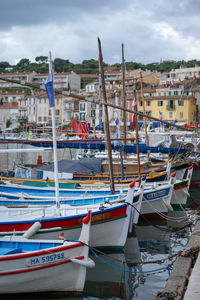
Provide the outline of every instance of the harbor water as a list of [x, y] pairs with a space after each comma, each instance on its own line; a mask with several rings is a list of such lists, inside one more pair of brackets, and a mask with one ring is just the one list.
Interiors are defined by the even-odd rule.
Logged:
[[[101, 252], [95, 249], [91, 249], [90, 257], [95, 261], [95, 268], [88, 269], [84, 290], [82, 296], [54, 296], [53, 299], [88, 299], [92, 300], [101, 299], [113, 299], [111, 300], [126, 299], [149, 300], [154, 299], [158, 292], [162, 291], [168, 278], [177, 253], [182, 250], [186, 245], [192, 229], [192, 225], [184, 227], [185, 222], [182, 218], [187, 216], [184, 210], [177, 212], [171, 212], [169, 218], [164, 220], [160, 223], [150, 223], [145, 220], [140, 221], [133, 232], [128, 238], [123, 251]], [[38, 153], [4, 153], [0, 155], [1, 170], [14, 170], [17, 164], [36, 164], [38, 155], [42, 155], [42, 162], [53, 162], [53, 151], [45, 152], [41, 153], [38, 147]], [[58, 149], [58, 159], [69, 159], [76, 156], [75, 150], [70, 153], [68, 149]], [[31, 148], [31, 146], [13, 145], [6, 145], [1, 145], [1, 148], [20, 148], [22, 147]], [[6, 299], [27, 299], [27, 296], [20, 295], [7, 297]], [[29, 299], [50, 299], [50, 296], [28, 296]], [[6, 297], [0, 297], [1, 300]], [[70, 274], [65, 275], [70, 277]]]

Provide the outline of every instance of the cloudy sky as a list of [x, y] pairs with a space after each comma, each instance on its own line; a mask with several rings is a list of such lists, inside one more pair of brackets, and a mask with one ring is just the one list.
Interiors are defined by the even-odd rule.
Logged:
[[21, 58], [27, 58], [34, 62], [36, 57], [42, 55], [47, 56], [51, 50], [53, 58], [69, 59], [72, 63], [80, 63], [85, 59], [98, 59], [98, 51], [97, 36], [101, 41], [104, 61], [111, 64], [117, 62], [121, 62], [121, 44], [124, 43], [125, 60], [146, 63], [168, 59], [181, 60], [200, 59], [200, 0], [33, 0], [0, 0], [0, 61], [7, 61], [11, 64], [16, 64]]

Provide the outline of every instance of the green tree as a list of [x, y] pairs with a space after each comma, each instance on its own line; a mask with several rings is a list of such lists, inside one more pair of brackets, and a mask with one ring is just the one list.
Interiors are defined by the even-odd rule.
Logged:
[[18, 62], [16, 66], [20, 68], [22, 67], [26, 67], [31, 63], [29, 59], [25, 58], [22, 59]]
[[48, 57], [46, 56], [37, 56], [35, 59], [36, 62], [41, 63], [47, 63], [48, 61]]

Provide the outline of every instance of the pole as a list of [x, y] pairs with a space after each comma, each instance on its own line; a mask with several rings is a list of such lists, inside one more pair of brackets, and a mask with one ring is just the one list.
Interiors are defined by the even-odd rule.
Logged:
[[[53, 141], [53, 145], [54, 163], [54, 175], [55, 185], [56, 201], [56, 205], [58, 209], [60, 208], [59, 195], [59, 191], [58, 174], [58, 167], [57, 154], [57, 150], [56, 133], [55, 115], [55, 105], [53, 106], [51, 106], [52, 122]], [[50, 75], [52, 71], [53, 73], [52, 66], [52, 61], [51, 52], [49, 52], [49, 73]]]
[[110, 139], [109, 122], [108, 114], [107, 99], [106, 93], [104, 76], [103, 61], [100, 39], [98, 38], [99, 57], [99, 58], [101, 74], [101, 82], [102, 86], [103, 98], [105, 114], [105, 130], [107, 143], [108, 153], [109, 172], [110, 178], [110, 186], [111, 194], [114, 194], [115, 192], [114, 182], [113, 177], [113, 169], [112, 156], [112, 152]]
[[[123, 181], [124, 177], [123, 161], [122, 146], [120, 142], [119, 141], [119, 148], [120, 156], [121, 172], [121, 178]], [[116, 127], [117, 131], [117, 137], [119, 140], [120, 136], [120, 117], [119, 110], [117, 110], [116, 113], [116, 118], [117, 122], [116, 126], [117, 128]], [[118, 92], [115, 92], [115, 103], [118, 107], [119, 104], [118, 97]]]
[[[126, 109], [126, 99], [125, 82], [125, 68], [124, 51], [124, 44], [122, 44], [122, 80], [123, 84], [122, 85], [123, 101], [123, 108]], [[127, 111], [123, 110], [123, 118], [124, 122], [123, 131], [125, 142], [124, 140], [124, 145], [128, 144], [126, 142], [126, 112]], [[124, 156], [126, 160], [126, 153], [124, 153]]]
[[[136, 146], [137, 152], [138, 168], [138, 173], [139, 187], [141, 183], [141, 171], [140, 158], [139, 143], [138, 125], [138, 117], [136, 114], [135, 118], [136, 132]], [[134, 95], [136, 104], [135, 107], [135, 111], [137, 111], [137, 97], [136, 90], [134, 90]]]
[[[142, 76], [142, 72], [140, 72], [140, 76], [141, 90], [141, 95], [143, 108], [143, 112], [145, 115], [145, 104], [143, 90], [143, 85]], [[147, 148], [149, 145], [149, 141], [148, 137], [147, 128], [146, 117], [143, 117], [144, 121], [145, 134], [146, 144]], [[150, 161], [150, 155], [148, 151], [147, 154], [148, 161]]]

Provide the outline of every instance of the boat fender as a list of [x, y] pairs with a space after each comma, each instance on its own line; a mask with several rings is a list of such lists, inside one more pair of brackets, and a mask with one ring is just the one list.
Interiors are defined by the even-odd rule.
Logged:
[[37, 232], [41, 227], [41, 223], [39, 222], [35, 222], [23, 235], [23, 237], [28, 239], [32, 237], [36, 232], [37, 234]]
[[80, 265], [83, 266], [90, 268], [96, 267], [95, 266], [95, 262], [89, 258], [88, 260], [81, 260], [77, 259], [73, 258], [75, 259], [70, 259], [71, 261], [72, 262]]

